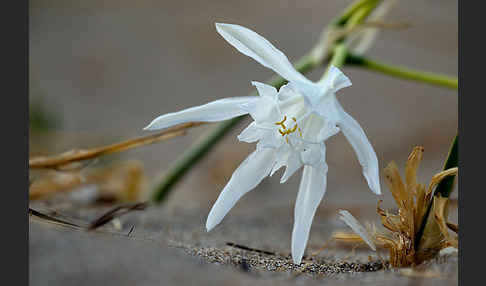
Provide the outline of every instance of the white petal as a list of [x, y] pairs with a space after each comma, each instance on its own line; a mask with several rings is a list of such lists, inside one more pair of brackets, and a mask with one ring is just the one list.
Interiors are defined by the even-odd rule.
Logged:
[[315, 114], [311, 114], [303, 120], [302, 124], [303, 134], [303, 138], [307, 141], [317, 143], [322, 142], [326, 140], [330, 137], [338, 133], [340, 130], [336, 125], [336, 118], [340, 118], [336, 115], [335, 108], [326, 104], [325, 107], [321, 110], [325, 112], [326, 117], [319, 115]]
[[376, 247], [371, 238], [371, 236], [361, 224], [346, 210], [339, 210], [339, 218], [344, 222], [357, 234], [364, 240], [373, 251], [376, 251]]
[[276, 132], [278, 131], [268, 129], [264, 129], [264, 132], [262, 132], [262, 136], [257, 144], [257, 149], [270, 148], [275, 149], [279, 148], [282, 144], [284, 144], [282, 140], [278, 137], [281, 135]]
[[289, 81], [310, 81], [296, 70], [285, 55], [267, 40], [253, 31], [247, 28], [238, 25], [232, 24], [216, 23], [216, 28], [219, 34], [239, 51], [244, 54], [252, 58], [264, 66], [273, 70], [284, 78]]
[[301, 168], [303, 164], [301, 160], [298, 152], [292, 152], [288, 158], [286, 164], [285, 162], [286, 169], [280, 180], [280, 183], [285, 183], [296, 171]]
[[300, 185], [294, 212], [294, 225], [292, 235], [292, 257], [295, 264], [300, 264], [306, 247], [313, 218], [318, 207], [326, 191], [327, 165], [323, 165], [319, 167], [314, 167], [306, 165], [304, 168], [302, 179]]
[[327, 76], [322, 84], [327, 86], [327, 88], [330, 88], [333, 93], [334, 93], [343, 88], [351, 86], [352, 84], [349, 78], [339, 69], [333, 65], [332, 64], [327, 72]]
[[146, 130], [154, 130], [166, 128], [178, 124], [188, 122], [195, 122], [199, 121], [208, 122], [221, 121], [249, 113], [240, 106], [243, 104], [248, 104], [261, 98], [254, 96], [248, 96], [244, 97], [225, 98], [213, 101], [206, 104], [185, 109], [178, 112], [170, 113], [159, 116], [143, 129]]
[[342, 107], [336, 99], [336, 105], [337, 110], [340, 114], [340, 118], [338, 124], [343, 133], [352, 146], [362, 167], [364, 176], [367, 182], [369, 187], [375, 194], [379, 195], [381, 194], [379, 174], [379, 168], [377, 156], [372, 146], [363, 130], [357, 121], [344, 111]]
[[275, 159], [275, 151], [272, 149], [264, 149], [260, 150], [256, 150], [246, 158], [234, 172], [230, 180], [220, 194], [217, 200], [213, 206], [208, 216], [206, 224], [207, 231], [209, 231], [221, 222], [224, 217], [242, 196], [257, 186], [263, 178], [267, 177], [273, 166]]
[[326, 148], [325, 144], [323, 143], [319, 143], [321, 144], [305, 144], [305, 148], [301, 152], [301, 159], [304, 164], [309, 165], [316, 166], [316, 167], [322, 164], [325, 164]]
[[256, 142], [257, 141], [261, 139], [264, 135], [264, 130], [261, 129], [257, 127], [256, 123], [254, 121], [248, 125], [237, 137], [239, 141], [250, 143]]
[[278, 148], [282, 143], [277, 136], [279, 136], [276, 130], [264, 128], [259, 127], [255, 121], [251, 123], [237, 136], [239, 141], [250, 143], [254, 142], [259, 141], [257, 145], [257, 149], [266, 148]]
[[252, 81], [252, 85], [256, 87], [259, 95], [262, 96], [267, 96], [275, 100], [279, 99], [277, 97], [278, 92], [276, 88], [270, 85], [263, 83], [255, 81]]
[[270, 175], [271, 176], [279, 169], [284, 166], [286, 166], [286, 169], [280, 180], [280, 183], [285, 183], [303, 164], [300, 158], [300, 153], [294, 149], [288, 144], [283, 144], [277, 151], [277, 160], [274, 166]]
[[288, 83], [280, 87], [280, 88], [278, 92], [278, 96], [281, 101], [286, 101], [290, 99], [295, 99], [296, 96], [300, 96], [299, 91], [295, 85], [294, 82], [288, 82]]
[[275, 127], [275, 122], [279, 121], [283, 119], [278, 104], [277, 97], [263, 96], [257, 100], [242, 104], [241, 108], [247, 112], [258, 124], [265, 125], [269, 127]]
[[271, 172], [270, 175], [271, 176], [282, 167], [284, 167], [286, 164], [291, 154], [292, 149], [291, 148], [288, 144], [283, 144], [283, 145], [279, 147], [276, 151], [276, 160]]

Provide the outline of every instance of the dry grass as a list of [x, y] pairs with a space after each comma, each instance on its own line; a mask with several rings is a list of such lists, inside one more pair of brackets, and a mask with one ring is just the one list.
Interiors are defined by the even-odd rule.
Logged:
[[[440, 250], [450, 246], [458, 248], [458, 237], [450, 235], [448, 228], [458, 233], [458, 226], [447, 221], [448, 215], [448, 198], [443, 198], [438, 194], [434, 196], [433, 191], [440, 181], [449, 176], [456, 175], [458, 171], [457, 167], [443, 171], [433, 176], [427, 188], [422, 184], [417, 182], [417, 171], [421, 161], [424, 149], [423, 147], [415, 147], [409, 157], [405, 167], [405, 183], [401, 178], [396, 164], [392, 161], [385, 169], [385, 173], [387, 184], [394, 198], [398, 208], [398, 213], [391, 213], [381, 208], [379, 202], [376, 210], [380, 216], [382, 224], [388, 231], [380, 231], [373, 225], [368, 225], [366, 229], [350, 215], [342, 217], [343, 221], [349, 225], [356, 234], [352, 234], [340, 232], [334, 234], [332, 239], [351, 242], [366, 241], [373, 248], [368, 241], [380, 245], [389, 250], [389, 259], [391, 267], [405, 267], [417, 265], [436, 256]], [[424, 219], [427, 219], [422, 236], [418, 239], [419, 229]], [[432, 216], [426, 217], [428, 206], [432, 203]], [[418, 245], [414, 244], [418, 241]]]

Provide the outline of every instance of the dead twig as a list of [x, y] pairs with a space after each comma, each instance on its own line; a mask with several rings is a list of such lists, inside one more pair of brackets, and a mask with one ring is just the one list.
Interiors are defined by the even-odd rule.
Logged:
[[42, 213], [33, 209], [29, 208], [29, 215], [34, 216], [43, 220], [45, 220], [49, 222], [66, 226], [78, 228], [83, 228], [82, 226], [66, 221], [58, 219]]
[[231, 242], [227, 242], [226, 245], [229, 246], [240, 249], [250, 251], [264, 254], [271, 255], [275, 256], [276, 254], [273, 252], [262, 250], [257, 249], [248, 247], [243, 245], [236, 244]]
[[48, 156], [36, 157], [29, 159], [29, 169], [59, 169], [63, 166], [75, 162], [98, 157], [146, 145], [173, 138], [185, 134], [187, 129], [205, 124], [205, 122], [189, 122], [172, 127], [157, 133], [142, 137], [128, 140], [101, 147], [86, 149], [75, 149], [53, 156]]
[[[29, 215], [34, 216], [38, 218], [47, 222], [65, 226], [72, 227], [79, 229], [83, 229], [89, 231], [96, 229], [108, 223], [114, 219], [135, 210], [144, 210], [148, 206], [148, 202], [144, 202], [142, 203], [128, 204], [126, 205], [118, 206], [110, 210], [92, 222], [87, 226], [78, 225], [64, 220], [59, 219], [29, 208]], [[126, 236], [130, 236], [135, 226], [132, 226], [130, 230]]]
[[132, 226], [126, 236], [129, 237], [131, 233], [132, 233], [135, 227], [135, 225], [132, 225]]
[[119, 217], [134, 210], [144, 210], [148, 205], [147, 201], [142, 203], [130, 204], [116, 207], [107, 212], [103, 215], [97, 219], [92, 222], [87, 228], [88, 231], [90, 231], [98, 228], [104, 225], [109, 222], [115, 218]]

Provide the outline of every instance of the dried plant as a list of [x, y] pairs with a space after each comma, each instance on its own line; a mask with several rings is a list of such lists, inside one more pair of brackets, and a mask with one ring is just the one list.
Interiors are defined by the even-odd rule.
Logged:
[[50, 171], [46, 174], [32, 181], [29, 190], [29, 198], [31, 201], [48, 197], [52, 195], [74, 191], [77, 191], [79, 197], [83, 196], [81, 191], [84, 187], [87, 191], [90, 186], [94, 186], [96, 190], [96, 195], [92, 197], [93, 200], [123, 202], [132, 202], [141, 199], [146, 188], [147, 182], [141, 163], [134, 160], [128, 160], [94, 168], [84, 169], [66, 172]]
[[[458, 238], [450, 235], [448, 229], [458, 232], [458, 226], [447, 221], [448, 215], [448, 198], [441, 197], [440, 194], [433, 195], [434, 188], [446, 177], [457, 174], [459, 168], [455, 167], [441, 172], [433, 176], [428, 187], [417, 182], [417, 172], [424, 151], [423, 147], [415, 147], [409, 157], [405, 167], [405, 183], [401, 179], [397, 166], [394, 162], [389, 163], [385, 170], [386, 181], [398, 207], [398, 213], [394, 214], [380, 208], [381, 199], [377, 207], [377, 211], [381, 218], [382, 225], [389, 231], [385, 232], [379, 232], [372, 225], [365, 229], [350, 213], [344, 210], [340, 211], [341, 218], [357, 235], [338, 232], [333, 235], [333, 239], [345, 241], [364, 241], [372, 248], [370, 242], [384, 247], [389, 250], [389, 258], [391, 267], [404, 267], [417, 265], [428, 259], [433, 258], [441, 249], [452, 246], [458, 248]], [[420, 227], [424, 219], [428, 219], [419, 241], [417, 238], [420, 232]], [[427, 208], [432, 203], [431, 211], [433, 215], [428, 216]], [[417, 239], [419, 243], [415, 246]]]
[[74, 149], [57, 155], [45, 157], [43, 156], [31, 158], [29, 160], [29, 169], [61, 169], [74, 163], [75, 162], [91, 159], [106, 155], [124, 151], [134, 148], [174, 138], [185, 134], [187, 129], [205, 124], [204, 122], [189, 122], [187, 123], [181, 124], [154, 134], [124, 141], [105, 146], [87, 149]]

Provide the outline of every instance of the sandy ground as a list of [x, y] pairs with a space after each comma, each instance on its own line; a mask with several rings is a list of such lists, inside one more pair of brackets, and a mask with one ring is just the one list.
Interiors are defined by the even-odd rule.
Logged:
[[[119, 218], [120, 228], [111, 223], [92, 232], [51, 224], [36, 218], [30, 219], [30, 285], [174, 285], [178, 282], [182, 285], [249, 285], [255, 283], [265, 285], [293, 285], [298, 284], [315, 285], [391, 285], [457, 285], [457, 256], [442, 256], [419, 267], [414, 274], [395, 269], [384, 270], [381, 261], [377, 255], [362, 245], [353, 251], [351, 245], [340, 243], [331, 243], [328, 248], [317, 255], [311, 255], [327, 241], [332, 230], [347, 229], [344, 225], [334, 217], [321, 212], [317, 214], [310, 241], [302, 265], [293, 265], [289, 253], [291, 221], [284, 210], [272, 209], [240, 216], [231, 216], [209, 234], [203, 228], [205, 210], [186, 210], [166, 208], [150, 208], [144, 211], [131, 213]], [[100, 215], [106, 208], [65, 207], [58, 208], [62, 216], [55, 216], [82, 225]], [[31, 207], [45, 211], [56, 207], [36, 203]], [[227, 245], [228, 242], [253, 248], [260, 251], [250, 251]], [[363, 214], [357, 208], [349, 210], [355, 214]], [[382, 250], [381, 256], [387, 257]]]
[[[38, 0], [31, 3], [30, 18], [30, 76], [31, 98], [41, 97], [62, 117], [62, 128], [47, 134], [30, 134], [30, 154], [51, 154], [77, 147], [90, 147], [144, 134], [141, 129], [157, 115], [223, 97], [245, 95], [251, 91], [250, 81], [267, 79], [272, 73], [251, 60], [239, 54], [218, 36], [213, 25], [215, 21], [238, 23], [254, 29], [269, 39], [293, 60], [308, 50], [317, 38], [323, 26], [350, 1], [254, 1], [107, 1], [85, 1], [79, 2]], [[136, 227], [130, 237], [106, 233], [115, 231], [108, 227], [104, 232], [88, 233], [51, 225], [34, 219], [30, 220], [30, 279], [32, 285], [77, 285], [230, 284], [336, 284], [349, 285], [361, 283], [372, 285], [457, 284], [457, 259], [453, 257], [436, 262], [429, 267], [442, 278], [414, 278], [392, 271], [319, 275], [295, 275], [295, 271], [279, 273], [210, 263], [203, 257], [190, 255], [192, 247], [236, 251], [225, 242], [232, 242], [287, 255], [289, 251], [293, 209], [300, 176], [299, 172], [284, 185], [278, 183], [280, 172], [268, 179], [241, 200], [219, 227], [209, 234], [204, 231], [204, 222], [210, 207], [235, 168], [255, 146], [239, 142], [231, 134], [180, 183], [163, 207], [130, 214], [122, 219], [123, 229], [116, 232], [127, 233], [132, 225]], [[457, 92], [417, 83], [406, 82], [346, 66], [343, 71], [352, 79], [353, 86], [342, 91], [339, 98], [345, 109], [361, 123], [376, 150], [382, 168], [393, 159], [401, 168], [413, 146], [422, 145], [426, 149], [419, 177], [424, 184], [440, 169], [457, 126]], [[388, 19], [412, 23], [411, 28], [401, 31], [383, 31], [368, 55], [384, 61], [457, 76], [457, 1], [399, 1]], [[337, 209], [345, 207], [364, 220], [378, 221], [375, 212], [377, 197], [368, 191], [353, 150], [341, 134], [330, 139], [327, 145], [329, 170], [327, 193], [313, 224], [308, 250], [318, 249], [334, 229], [345, 228], [336, 218]], [[192, 130], [187, 136], [103, 159], [101, 163], [132, 159], [141, 161], [148, 179], [159, 177], [180, 153], [212, 127], [205, 126]], [[56, 210], [68, 218], [86, 222], [103, 212], [98, 208], [79, 209], [58, 204], [50, 205], [36, 203], [31, 206], [47, 212]], [[342, 260], [352, 249], [337, 247], [335, 255], [323, 253], [323, 259], [331, 263]], [[393, 207], [392, 200], [382, 178], [384, 207]], [[357, 257], [347, 259], [367, 263], [369, 253], [363, 248]], [[322, 69], [308, 75], [317, 80]]]

